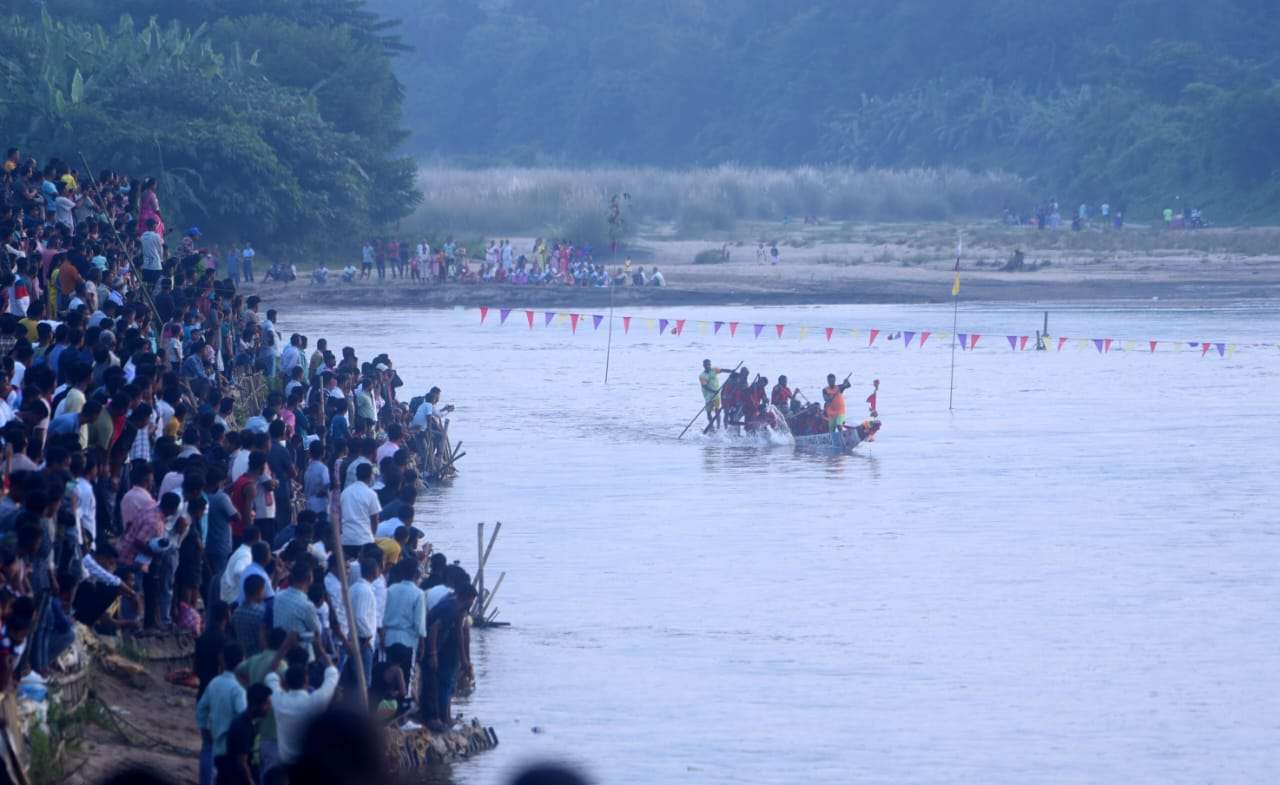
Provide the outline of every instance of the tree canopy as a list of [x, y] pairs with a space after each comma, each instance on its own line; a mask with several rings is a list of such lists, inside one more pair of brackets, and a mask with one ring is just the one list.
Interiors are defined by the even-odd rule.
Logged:
[[41, 7], [21, 0], [0, 0], [9, 17], [0, 29], [0, 137], [40, 156], [60, 155], [79, 167], [82, 152], [92, 167], [160, 177], [162, 203], [173, 227], [195, 224], [224, 239], [251, 239], [260, 244], [322, 245], [354, 242], [363, 234], [409, 213], [416, 202], [414, 161], [394, 153], [404, 136], [400, 119], [403, 90], [390, 65], [398, 44], [384, 23], [353, 0], [281, 0], [268, 4], [243, 0], [50, 0]]
[[1156, 204], [1175, 195], [1259, 214], [1280, 204], [1275, 137], [1280, 121], [1280, 17], [1266, 0], [1084, 0], [1058, 4], [1017, 0], [657, 0], [619, 4], [600, 0], [369, 0], [370, 9], [404, 21], [400, 39], [413, 50], [398, 58], [414, 152], [476, 162], [549, 163], [628, 163], [673, 166], [735, 162], [776, 166], [831, 163], [889, 167], [952, 165], [1013, 170], [1060, 197]]

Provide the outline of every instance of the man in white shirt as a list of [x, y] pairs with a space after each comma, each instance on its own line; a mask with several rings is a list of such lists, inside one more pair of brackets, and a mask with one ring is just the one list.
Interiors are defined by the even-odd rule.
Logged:
[[162, 270], [162, 263], [164, 252], [164, 240], [155, 230], [157, 226], [155, 218], [147, 219], [146, 230], [140, 237], [143, 255], [142, 273], [143, 279], [148, 287], [153, 287], [160, 277]]
[[255, 527], [249, 527], [245, 532], [245, 540], [230, 556], [225, 567], [219, 583], [219, 595], [221, 600], [229, 604], [237, 600], [241, 591], [241, 577], [245, 569], [253, 562], [252, 553], [252, 544], [262, 541], [260, 531]]
[[246, 242], [242, 254], [242, 280], [245, 282], [254, 282], [253, 264], [256, 254], [250, 243]]
[[76, 521], [78, 530], [77, 541], [82, 543], [86, 534], [93, 545], [97, 546], [96, 527], [96, 499], [94, 493], [93, 484], [97, 477], [99, 468], [95, 453], [77, 452], [71, 456], [70, 468], [75, 478]]
[[[354, 622], [352, 631], [358, 643], [367, 682], [371, 673], [373, 661], [373, 642], [376, 635], [380, 620], [378, 616], [376, 598], [370, 579], [377, 579], [380, 573], [380, 564], [376, 558], [366, 557], [359, 561], [360, 576], [351, 583], [350, 594]], [[344, 679], [349, 685], [355, 681], [354, 660], [350, 660], [344, 674]]]
[[357, 468], [355, 482], [349, 484], [343, 491], [340, 498], [341, 516], [341, 537], [344, 548], [357, 549], [364, 545], [374, 543], [374, 535], [381, 506], [376, 493], [372, 489], [369, 484], [372, 478], [372, 465], [365, 463]]
[[294, 665], [287, 669], [282, 680], [276, 669], [280, 660], [287, 650], [283, 646], [275, 655], [275, 663], [269, 669], [263, 683], [272, 690], [272, 702], [280, 762], [286, 766], [295, 763], [302, 751], [305, 733], [312, 719], [326, 709], [331, 702], [339, 682], [339, 672], [333, 665], [323, 647], [317, 647], [318, 658], [325, 666], [323, 682], [314, 692], [307, 692], [306, 666]]

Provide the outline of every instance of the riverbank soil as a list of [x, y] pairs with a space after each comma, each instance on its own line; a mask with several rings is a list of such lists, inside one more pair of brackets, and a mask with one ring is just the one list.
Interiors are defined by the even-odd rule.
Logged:
[[[614, 291], [615, 305], [862, 303], [915, 303], [949, 301], [958, 239], [962, 239], [962, 298], [989, 301], [1160, 300], [1191, 304], [1280, 296], [1280, 227], [1216, 228], [1188, 231], [1130, 225], [1119, 231], [1092, 227], [1080, 232], [1044, 230], [991, 224], [743, 224], [729, 232], [708, 232], [694, 239], [667, 227], [652, 228], [627, 246], [625, 254], [648, 269], [658, 266], [667, 282], [665, 288], [625, 286]], [[321, 303], [362, 306], [603, 307], [610, 302], [606, 289], [553, 286], [474, 285], [431, 285], [396, 279], [341, 284], [336, 273], [338, 262], [326, 286], [316, 286], [306, 277], [311, 265], [299, 265], [300, 279], [292, 284], [246, 284], [246, 291], [268, 295], [275, 306]], [[708, 250], [728, 253], [728, 261], [695, 265], [694, 257]], [[532, 237], [512, 240], [518, 250], [532, 245]], [[770, 250], [777, 242], [779, 263], [772, 264]], [[763, 262], [758, 259], [758, 242], [766, 242]]]

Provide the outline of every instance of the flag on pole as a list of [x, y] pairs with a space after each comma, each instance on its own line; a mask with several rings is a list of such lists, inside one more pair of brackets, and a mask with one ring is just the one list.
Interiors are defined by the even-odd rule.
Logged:
[[960, 290], [960, 262], [962, 254], [962, 238], [958, 238], [956, 259], [954, 267], [954, 278], [951, 293], [952, 297], [957, 297]]

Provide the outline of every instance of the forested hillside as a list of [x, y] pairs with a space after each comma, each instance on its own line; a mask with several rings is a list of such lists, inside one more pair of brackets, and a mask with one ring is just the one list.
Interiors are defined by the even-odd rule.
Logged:
[[414, 161], [402, 154], [401, 87], [390, 65], [399, 46], [390, 27], [353, 0], [61, 0], [0, 0], [0, 140], [44, 160], [56, 155], [82, 170], [81, 152], [94, 170], [160, 174], [160, 198], [173, 227], [197, 224], [225, 239], [251, 239], [260, 244], [358, 242], [361, 235], [409, 213], [417, 202]]
[[1280, 123], [1280, 16], [1268, 0], [1076, 0], [1064, 4], [1017, 0], [668, 0], [626, 4], [601, 0], [369, 0], [370, 9], [405, 20], [399, 35], [414, 50], [399, 58], [413, 151], [477, 163], [636, 163], [675, 166], [731, 161], [781, 166], [815, 162], [878, 166], [954, 165], [1012, 170], [1033, 180], [1046, 196], [1155, 205], [1173, 195], [1258, 217], [1279, 205]]

